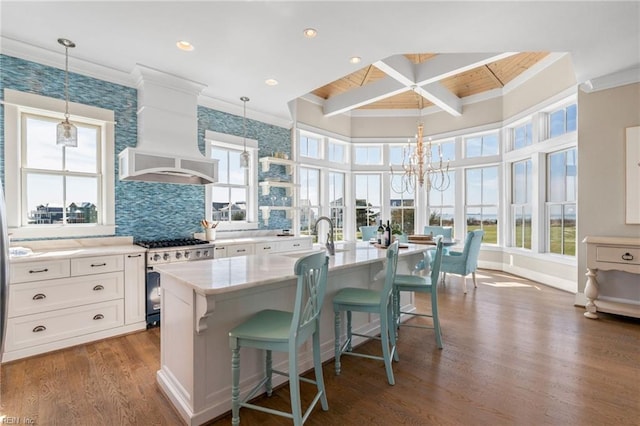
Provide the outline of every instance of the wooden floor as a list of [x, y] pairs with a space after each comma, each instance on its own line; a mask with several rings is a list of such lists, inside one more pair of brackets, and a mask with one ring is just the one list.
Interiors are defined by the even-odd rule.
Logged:
[[[306, 423], [310, 425], [531, 425], [640, 425], [640, 321], [606, 314], [596, 321], [583, 318], [584, 309], [573, 307], [573, 295], [506, 274], [484, 270], [478, 272], [479, 288], [463, 295], [459, 278], [453, 277], [439, 292], [444, 350], [437, 350], [432, 331], [410, 328], [402, 328], [398, 349], [401, 361], [394, 364], [396, 386], [387, 385], [382, 362], [344, 356], [341, 376], [334, 376], [332, 361], [325, 364], [324, 373], [330, 409], [324, 413], [318, 406]], [[182, 422], [156, 385], [155, 373], [159, 366], [159, 329], [154, 329], [1, 365], [0, 387], [0, 423], [47, 425], [178, 425]], [[290, 421], [263, 413], [242, 409], [241, 424], [290, 425]], [[276, 408], [289, 408], [288, 387], [284, 386], [260, 402]], [[313, 391], [309, 384], [302, 384], [304, 402], [308, 403]], [[379, 351], [379, 342], [371, 341], [361, 348], [372, 353]], [[228, 425], [231, 417], [227, 416], [209, 424]], [[418, 304], [428, 307], [428, 298], [421, 297]]]

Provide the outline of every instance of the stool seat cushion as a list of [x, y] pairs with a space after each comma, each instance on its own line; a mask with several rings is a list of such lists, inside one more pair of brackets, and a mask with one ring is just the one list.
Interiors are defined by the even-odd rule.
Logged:
[[407, 291], [426, 292], [430, 291], [431, 285], [431, 281], [430, 277], [426, 277], [413, 275], [405, 275], [397, 274], [394, 282], [394, 286], [401, 287], [401, 291]]
[[286, 342], [289, 338], [290, 331], [293, 314], [289, 312], [277, 310], [264, 310], [259, 312], [246, 321], [230, 331], [228, 336], [243, 339], [250, 339], [262, 341], [281, 342]]
[[333, 304], [342, 304], [362, 306], [378, 306], [380, 303], [380, 291], [358, 288], [345, 288], [340, 290], [333, 299]]

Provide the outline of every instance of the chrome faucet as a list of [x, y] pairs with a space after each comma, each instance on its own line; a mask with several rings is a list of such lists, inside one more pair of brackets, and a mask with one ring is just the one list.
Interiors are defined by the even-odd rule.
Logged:
[[330, 231], [327, 237], [327, 241], [325, 245], [330, 256], [331, 255], [335, 255], [334, 234], [334, 226], [332, 221], [329, 217], [325, 216], [321, 216], [316, 220], [315, 227], [315, 232], [317, 235], [317, 229], [319, 221], [325, 220], [329, 223], [330, 227]]

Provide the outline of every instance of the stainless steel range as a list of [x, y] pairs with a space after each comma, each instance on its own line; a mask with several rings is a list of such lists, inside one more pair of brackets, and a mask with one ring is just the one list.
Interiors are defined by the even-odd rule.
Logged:
[[206, 241], [195, 239], [175, 239], [171, 240], [137, 241], [136, 244], [148, 249], [146, 257], [146, 286], [147, 302], [146, 306], [147, 328], [160, 324], [160, 274], [152, 269], [154, 265], [190, 261], [213, 259], [214, 245]]

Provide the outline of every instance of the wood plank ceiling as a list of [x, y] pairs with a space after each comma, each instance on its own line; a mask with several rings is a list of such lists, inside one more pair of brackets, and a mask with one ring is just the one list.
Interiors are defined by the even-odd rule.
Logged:
[[[460, 72], [453, 71], [436, 81], [458, 99], [478, 94], [495, 89], [500, 89], [531, 67], [547, 56], [549, 52], [525, 52], [515, 54], [468, 69], [460, 66]], [[383, 69], [385, 60], [365, 67], [315, 90], [311, 93], [325, 100], [341, 95], [343, 96], [359, 88], [363, 88], [376, 82], [380, 82], [389, 76]], [[405, 90], [361, 105], [354, 104], [353, 107], [344, 106], [339, 112], [351, 109], [418, 109], [419, 96], [408, 85]], [[415, 65], [429, 66], [429, 62], [441, 55], [427, 53], [419, 54], [406, 54], [402, 56]], [[423, 108], [434, 105], [428, 98], [424, 97], [421, 100]]]

